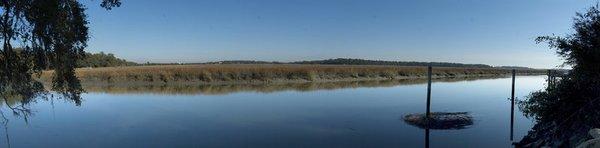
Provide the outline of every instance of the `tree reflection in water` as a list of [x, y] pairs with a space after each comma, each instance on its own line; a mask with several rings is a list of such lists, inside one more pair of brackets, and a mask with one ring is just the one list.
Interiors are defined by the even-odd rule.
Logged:
[[5, 137], [8, 147], [10, 147], [10, 138], [9, 134], [8, 127], [9, 120], [7, 116], [12, 115], [16, 117], [21, 118], [27, 123], [29, 122], [29, 117], [33, 115], [34, 111], [30, 108], [30, 104], [38, 101], [39, 100], [48, 101], [48, 100], [52, 101], [55, 99], [62, 99], [74, 102], [75, 105], [79, 106], [81, 103], [81, 97], [79, 91], [75, 92], [70, 92], [66, 91], [62, 92], [56, 92], [57, 95], [48, 92], [40, 82], [34, 81], [28, 81], [30, 82], [18, 83], [6, 83], [0, 86], [0, 115], [1, 117], [0, 122], [4, 129], [5, 133]]
[[[81, 85], [87, 92], [106, 93], [114, 93], [118, 94], [125, 93], [138, 93], [192, 95], [202, 94], [203, 95], [220, 95], [243, 92], [249, 92], [268, 93], [286, 91], [298, 91], [302, 92], [324, 90], [331, 90], [353, 88], [376, 87], [391, 87], [403, 85], [415, 85], [427, 83], [425, 79], [404, 79], [400, 80], [390, 80], [358, 81], [326, 82], [300, 83], [285, 83], [263, 84], [234, 84], [212, 85], [112, 85]], [[44, 86], [40, 83], [35, 82], [21, 87], [12, 87], [21, 89], [5, 89], [0, 94], [0, 110], [1, 122], [5, 132], [5, 138], [9, 146], [10, 140], [8, 128], [8, 123], [12, 116], [22, 119], [27, 123], [29, 119], [35, 112], [32, 107], [36, 101], [49, 101], [51, 106], [54, 100], [59, 99], [73, 102], [74, 105], [80, 105], [83, 99], [76, 93], [50, 91], [43, 88], [49, 88], [49, 86]], [[439, 79], [434, 80], [434, 82], [446, 82], [469, 81], [485, 79], [495, 79], [504, 77], [487, 77], [483, 78], [480, 77], [476, 78], [461, 78]]]
[[[249, 92], [268, 93], [284, 91], [296, 91], [305, 92], [321, 90], [330, 90], [365, 87], [392, 87], [402, 85], [410, 85], [427, 84], [427, 79], [392, 79], [390, 80], [376, 80], [354, 81], [317, 82], [284, 83], [234, 84], [206, 85], [180, 84], [100, 84], [84, 84], [83, 87], [87, 92], [117, 94], [130, 94], [134, 93], [143, 94], [166, 94], [189, 95], [195, 95], [199, 94], [206, 95], [221, 95], [242, 92]], [[491, 76], [489, 77], [464, 77], [448, 78], [434, 79], [433, 82], [447, 82], [470, 81], [486, 79], [491, 79], [504, 78], [507, 76]]]

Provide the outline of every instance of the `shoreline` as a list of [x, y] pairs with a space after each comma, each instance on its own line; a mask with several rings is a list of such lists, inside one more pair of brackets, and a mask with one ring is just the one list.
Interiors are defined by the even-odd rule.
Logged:
[[[317, 79], [313, 80], [295, 79], [275, 79], [263, 81], [259, 80], [243, 81], [213, 81], [209, 82], [197, 81], [170, 81], [166, 82], [158, 81], [160, 82], [138, 81], [113, 82], [101, 81], [81, 81], [81, 85], [91, 85], [95, 86], [112, 85], [122, 86], [131, 85], [263, 85], [272, 84], [276, 85], [287, 84], [318, 83], [352, 82], [373, 81], [392, 81], [396, 80], [400, 81], [421, 80], [426, 81], [427, 77], [423, 76], [400, 76], [402, 77], [386, 78], [388, 77], [365, 78], [354, 78], [332, 79]], [[449, 76], [433, 76], [431, 81], [456, 79], [458, 80], [479, 79], [502, 78], [506, 78], [510, 77], [510, 74], [495, 75], [493, 74], [479, 74], [477, 75]], [[545, 74], [519, 74], [516, 76], [534, 76], [543, 75]], [[48, 83], [48, 80], [43, 82]]]
[[[283, 65], [261, 64], [252, 64], [240, 65], [236, 64], [218, 65], [176, 65], [154, 66], [109, 67], [103, 68], [80, 68], [76, 69], [76, 75], [80, 80], [82, 85], [161, 85], [169, 84], [190, 85], [216, 85], [239, 84], [270, 84], [293, 83], [305, 83], [314, 82], [318, 83], [329, 82], [375, 81], [382, 80], [399, 80], [426, 79], [426, 67], [384, 66], [344, 65]], [[510, 75], [511, 69], [481, 68], [434, 67], [432, 79], [452, 79], [469, 78], [492, 77], [505, 77]], [[546, 70], [517, 70], [517, 75], [545, 75]], [[50, 82], [53, 71], [44, 71], [38, 80], [46, 83]]]

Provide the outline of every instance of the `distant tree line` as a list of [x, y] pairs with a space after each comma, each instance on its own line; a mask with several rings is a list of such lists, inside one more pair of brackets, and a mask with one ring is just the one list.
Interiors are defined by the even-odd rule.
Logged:
[[207, 64], [286, 64], [285, 62], [269, 61], [264, 61], [246, 60], [233, 60], [229, 61], [225, 61], [211, 62], [204, 63]]
[[383, 65], [406, 66], [429, 66], [429, 65], [437, 67], [463, 67], [484, 68], [492, 68], [492, 66], [483, 64], [465, 64], [459, 63], [437, 62], [425, 62], [403, 61], [393, 61], [371, 60], [360, 59], [342, 58], [336, 58], [338, 59], [317, 60], [311, 61], [307, 61], [291, 62], [294, 64], [314, 64], [337, 65]]
[[[510, 69], [535, 69], [533, 68], [519, 66], [495, 66], [495, 68]], [[557, 70], [565, 71], [567, 69], [554, 69]]]
[[[128, 66], [133, 66], [142, 65], [140, 64], [116, 57], [114, 54], [110, 53], [98, 52], [100, 53], [93, 53], [85, 52], [82, 57], [77, 60], [76, 63], [76, 67], [78, 68], [89, 67], [97, 68], [95, 67], [107, 67]], [[19, 47], [15, 48], [14, 47], [14, 51], [18, 54], [20, 55], [22, 54], [24, 49]], [[54, 65], [50, 64], [44, 69], [55, 69]]]
[[491, 68], [514, 69], [531, 69], [533, 68], [514, 66], [500, 66], [496, 67], [484, 64], [466, 64], [460, 63], [438, 62], [425, 62], [403, 61], [394, 61], [372, 60], [359, 59], [345, 58], [337, 58], [335, 59], [318, 60], [304, 61], [288, 62], [266, 61], [243, 60], [225, 61], [214, 62], [200, 63], [185, 63], [188, 64], [309, 64], [332, 65], [380, 65], [403, 66], [429, 66], [429, 65], [437, 67], [457, 67], [480, 68]]
[[139, 64], [115, 57], [113, 53], [107, 53], [102, 52], [98, 53], [85, 53], [85, 57], [77, 61], [77, 67], [106, 67], [127, 66], [134, 66], [139, 65]]
[[148, 62], [146, 63], [140, 64], [115, 57], [113, 54], [100, 52], [95, 54], [86, 53], [85, 59], [78, 61], [78, 67], [103, 67], [126, 66], [132, 66], [145, 65], [149, 66], [156, 65], [184, 65], [207, 64], [304, 64], [327, 65], [378, 65], [401, 66], [428, 66], [430, 65], [436, 67], [455, 67], [478, 68], [490, 68], [513, 69], [532, 69], [532, 68], [516, 66], [492, 66], [484, 64], [465, 64], [461, 63], [439, 62], [425, 62], [403, 61], [393, 61], [373, 60], [342, 58], [330, 59], [322, 60], [300, 61], [290, 62], [268, 61], [244, 60], [235, 60], [211, 62], [197, 63], [152, 63]]

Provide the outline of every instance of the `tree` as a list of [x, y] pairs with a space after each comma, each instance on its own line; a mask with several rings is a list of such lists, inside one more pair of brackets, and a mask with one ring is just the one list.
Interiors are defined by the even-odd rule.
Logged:
[[[52, 89], [72, 98], [78, 98], [82, 90], [74, 70], [77, 60], [82, 58], [84, 54], [84, 50], [87, 45], [88, 38], [88, 23], [85, 12], [84, 6], [77, 0], [1, 0], [0, 5], [0, 38], [2, 42], [2, 48], [0, 52], [0, 92], [5, 92], [9, 91], [17, 94], [32, 95], [31, 90], [39, 90], [42, 85], [34, 81], [33, 76], [40, 73], [51, 64], [55, 70], [53, 79]], [[102, 0], [100, 6], [108, 10], [121, 5], [120, 0]], [[17, 51], [13, 44], [18, 44], [22, 49]]]
[[592, 7], [585, 13], [577, 13], [574, 21], [573, 28], [576, 32], [565, 37], [555, 36], [543, 36], [536, 39], [537, 43], [543, 42], [547, 42], [551, 48], [556, 49], [557, 54], [565, 58], [565, 64], [568, 65], [573, 66], [573, 70], [578, 78], [585, 77], [600, 77], [600, 10], [598, 10], [598, 5]]
[[77, 67], [95, 67], [93, 68], [100, 67], [107, 67], [126, 66], [133, 66], [138, 65], [137, 63], [128, 61], [115, 57], [114, 54], [110, 53], [107, 54], [103, 52], [99, 52], [101, 53], [85, 53], [85, 57], [82, 59], [77, 61]]
[[550, 48], [555, 49], [558, 55], [562, 56], [565, 60], [565, 64], [573, 67], [570, 73], [555, 84], [547, 87], [545, 90], [532, 93], [527, 100], [520, 103], [520, 107], [527, 116], [535, 118], [537, 122], [533, 129], [521, 142], [522, 145], [534, 147], [546, 145], [558, 147], [563, 147], [574, 146], [579, 143], [587, 137], [587, 131], [591, 128], [596, 128], [600, 127], [600, 12], [598, 3], [583, 13], [577, 13], [573, 25], [574, 33], [563, 37], [557, 36], [543, 36], [536, 39], [538, 43], [544, 42], [548, 43]]

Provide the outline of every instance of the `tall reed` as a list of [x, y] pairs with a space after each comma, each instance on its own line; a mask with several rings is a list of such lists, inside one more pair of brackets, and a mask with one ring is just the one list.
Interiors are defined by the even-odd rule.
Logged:
[[[262, 82], [285, 81], [330, 81], [343, 80], [366, 79], [392, 79], [415, 78], [422, 78], [426, 76], [426, 67], [377, 66], [323, 65], [261, 64], [242, 64], [238, 65], [230, 64], [207, 64], [203, 65], [173, 65], [151, 66], [112, 67], [100, 68], [81, 68], [76, 70], [76, 75], [83, 83], [95, 83], [99, 82], [112, 83], [148, 82], [153, 83], [185, 82], [190, 83], [216, 83], [239, 82]], [[458, 68], [436, 67], [433, 71], [434, 77], [464, 77], [487, 76], [502, 75], [510, 73], [509, 69], [478, 68]], [[50, 80], [53, 71], [45, 71], [41, 76], [41, 80], [46, 81]], [[538, 70], [523, 70], [522, 73], [541, 73], [544, 71]]]

